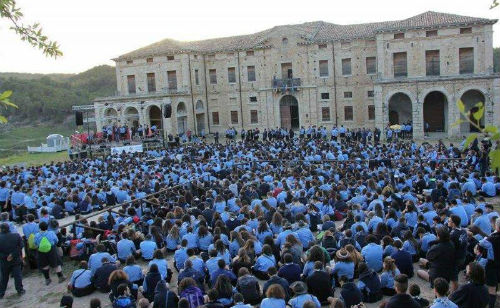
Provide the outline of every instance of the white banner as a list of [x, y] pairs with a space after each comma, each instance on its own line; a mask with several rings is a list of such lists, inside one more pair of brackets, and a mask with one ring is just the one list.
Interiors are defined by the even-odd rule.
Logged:
[[141, 144], [137, 144], [139, 145], [133, 145], [117, 147], [112, 147], [111, 150], [111, 154], [120, 154], [124, 152], [128, 153], [143, 152], [143, 145]]

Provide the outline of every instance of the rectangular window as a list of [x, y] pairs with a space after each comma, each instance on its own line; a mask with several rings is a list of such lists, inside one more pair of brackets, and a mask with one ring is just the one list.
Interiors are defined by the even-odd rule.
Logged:
[[323, 107], [321, 108], [322, 116], [322, 120], [323, 122], [332, 120], [330, 118], [330, 108], [328, 107]]
[[474, 52], [473, 48], [460, 48], [459, 51], [459, 70], [460, 74], [470, 74], [474, 73]]
[[229, 67], [228, 70], [228, 82], [231, 83], [236, 83], [235, 68], [236, 67]]
[[238, 124], [238, 111], [231, 111], [230, 114], [231, 120], [231, 124]]
[[257, 101], [257, 97], [255, 96], [251, 96], [250, 98], [249, 96], [249, 101], [252, 103], [256, 103]]
[[344, 98], [352, 98], [352, 92], [350, 91], [346, 91], [348, 92], [344, 92]]
[[167, 55], [167, 59], [168, 61], [172, 61], [176, 58], [172, 55], [168, 56]]
[[251, 124], [257, 124], [258, 122], [258, 111], [256, 110], [251, 110], [250, 113], [250, 120]]
[[153, 58], [151, 57], [146, 59], [147, 63], [153, 63]]
[[198, 85], [199, 85], [199, 73], [198, 69], [195, 69], [195, 84]]
[[156, 92], [156, 88], [155, 73], [147, 73], [147, 80], [148, 92]]
[[213, 125], [217, 125], [221, 124], [219, 122], [219, 112], [212, 112], [212, 121]]
[[281, 64], [282, 74], [282, 78], [284, 79], [289, 78], [293, 78], [293, 72], [292, 63], [283, 63]]
[[330, 99], [329, 98], [329, 92], [323, 92], [325, 93], [321, 93], [321, 99], [326, 100]]
[[367, 90], [367, 95], [369, 98], [373, 98], [374, 96], [374, 91], [373, 90], [369, 90], [368, 92]]
[[464, 28], [460, 28], [460, 34], [468, 34], [472, 33], [472, 27], [466, 27]]
[[327, 48], [327, 44], [319, 44], [318, 47], [320, 49], [326, 49]]
[[216, 69], [209, 69], [209, 74], [210, 84], [217, 84], [217, 80]]
[[377, 70], [377, 68], [376, 57], [367, 57], [366, 60], [366, 73], [369, 74], [376, 74]]
[[173, 71], [167, 71], [167, 75], [168, 89], [171, 90], [176, 90], [177, 88], [177, 83], [176, 72], [175, 70]]
[[255, 66], [247, 66], [247, 76], [248, 82], [252, 82], [256, 81]]
[[404, 52], [393, 53], [393, 65], [394, 77], [407, 77], [407, 54], [408, 53]]
[[214, 60], [215, 59], [215, 55], [213, 54], [209, 54], [208, 56], [207, 54], [207, 59], [210, 60]]
[[344, 117], [345, 121], [352, 121], [353, 119], [353, 107], [351, 106], [345, 106], [344, 109]]
[[130, 94], [135, 94], [136, 92], [136, 86], [135, 79], [135, 75], [129, 75], [127, 76], [128, 92]]
[[368, 120], [375, 120], [375, 106], [373, 105], [368, 105]]
[[345, 75], [350, 75], [352, 74], [351, 65], [351, 58], [345, 58], [347, 59], [342, 59], [342, 75], [347, 76]]
[[402, 33], [395, 33], [394, 35], [394, 39], [404, 39], [405, 37], [405, 33], [401, 32]]
[[126, 64], [133, 64], [133, 60], [128, 60], [127, 59]]
[[320, 60], [319, 63], [319, 71], [320, 77], [328, 77], [329, 73], [328, 66], [328, 60]]
[[246, 56], [254, 56], [254, 51], [253, 50], [250, 50], [246, 51]]
[[438, 34], [438, 30], [430, 30], [426, 31], [426, 37], [436, 37]]
[[426, 75], [429, 76], [439, 76], [440, 74], [440, 51], [438, 50], [427, 50], [426, 53]]

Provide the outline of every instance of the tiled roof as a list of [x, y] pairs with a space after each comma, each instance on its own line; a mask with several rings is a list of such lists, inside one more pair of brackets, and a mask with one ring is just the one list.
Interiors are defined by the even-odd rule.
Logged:
[[267, 41], [271, 34], [278, 31], [297, 34], [306, 41], [310, 43], [368, 38], [375, 38], [376, 33], [399, 31], [422, 28], [437, 28], [453, 26], [480, 24], [494, 24], [498, 20], [463, 16], [429, 11], [403, 20], [350, 25], [339, 25], [321, 21], [292, 25], [283, 25], [252, 34], [195, 41], [179, 41], [171, 39], [166, 39], [122, 55], [114, 60], [121, 60], [147, 57], [152, 56], [193, 52], [206, 53], [241, 50], [256, 49], [268, 46]]

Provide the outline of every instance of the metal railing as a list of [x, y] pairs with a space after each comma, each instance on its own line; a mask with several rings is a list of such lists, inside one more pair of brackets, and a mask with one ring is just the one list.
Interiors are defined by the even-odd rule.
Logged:
[[299, 78], [286, 78], [280, 79], [274, 78], [272, 81], [272, 88], [275, 89], [282, 90], [283, 92], [290, 89], [295, 90], [297, 90], [301, 85], [301, 79]]

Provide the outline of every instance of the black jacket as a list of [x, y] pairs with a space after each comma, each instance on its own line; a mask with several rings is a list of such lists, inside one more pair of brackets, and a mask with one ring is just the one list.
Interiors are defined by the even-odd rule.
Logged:
[[429, 276], [432, 282], [436, 278], [441, 277], [449, 281], [454, 273], [455, 269], [455, 262], [449, 262], [455, 260], [455, 247], [451, 241], [443, 242], [436, 241], [434, 245], [430, 246], [426, 258], [429, 262]]
[[459, 308], [483, 308], [487, 307], [489, 300], [489, 295], [487, 287], [484, 285], [473, 283], [468, 283], [461, 286], [454, 292], [449, 296], [450, 300], [457, 304]]
[[[365, 284], [367, 288], [363, 290], [363, 301], [369, 303], [373, 303], [379, 301], [382, 297], [381, 287], [381, 283], [378, 274], [369, 268], [368, 270], [364, 272], [359, 274], [359, 281], [361, 281]], [[369, 292], [366, 291], [369, 290]]]
[[306, 281], [309, 293], [317, 297], [321, 303], [326, 303], [329, 296], [333, 296], [332, 281], [330, 278], [330, 275], [323, 271], [315, 270], [312, 274], [307, 277]]
[[278, 284], [282, 286], [285, 292], [285, 297], [286, 303], [290, 299], [290, 295], [289, 284], [287, 280], [283, 278], [276, 275], [272, 275], [269, 280], [264, 283], [263, 290], [263, 294], [266, 294], [267, 290], [270, 286], [274, 284]]
[[147, 289], [144, 293], [144, 295], [150, 302], [154, 300], [155, 289], [159, 281], [161, 281], [161, 274], [158, 272], [151, 272], [151, 271], [146, 274], [144, 280], [147, 286]]
[[363, 296], [361, 292], [354, 282], [348, 282], [344, 284], [343, 284], [341, 289], [340, 292], [341, 297], [344, 301], [345, 307], [351, 307], [358, 304], [363, 301]]
[[[21, 253], [23, 245], [23, 242], [20, 235], [17, 233], [2, 233], [0, 236], [0, 243], [2, 243], [0, 246], [0, 262], [11, 265], [17, 265], [21, 263]], [[9, 262], [7, 259], [9, 255], [12, 255], [12, 260]]]
[[408, 294], [397, 294], [393, 296], [387, 301], [385, 308], [419, 308], [421, 307], [419, 303]]
[[102, 266], [95, 271], [94, 275], [91, 280], [95, 287], [97, 289], [103, 292], [109, 292], [111, 289], [109, 285], [108, 284], [108, 280], [112, 272], [117, 269], [116, 265], [109, 263], [104, 263]]
[[176, 293], [175, 292], [168, 289], [164, 280], [161, 280], [156, 286], [154, 294], [154, 299], [153, 308], [174, 308], [178, 306], [178, 303], [179, 299]]

